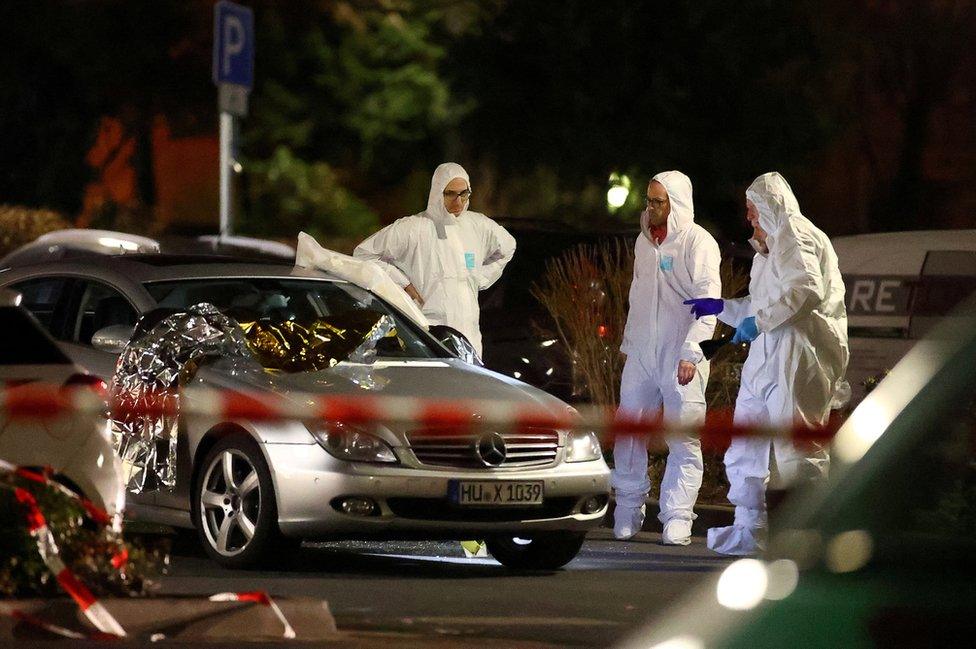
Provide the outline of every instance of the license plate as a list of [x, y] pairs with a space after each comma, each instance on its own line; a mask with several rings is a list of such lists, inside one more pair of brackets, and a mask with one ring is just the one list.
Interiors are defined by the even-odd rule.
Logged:
[[542, 505], [544, 496], [543, 481], [524, 482], [470, 481], [462, 481], [454, 480], [449, 482], [449, 495], [452, 502], [464, 506], [496, 506], [519, 505]]

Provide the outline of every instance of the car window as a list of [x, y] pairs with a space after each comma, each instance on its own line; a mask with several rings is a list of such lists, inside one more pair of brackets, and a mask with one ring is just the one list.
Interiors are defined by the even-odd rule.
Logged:
[[68, 280], [62, 277], [50, 277], [30, 280], [15, 284], [11, 287], [22, 295], [21, 306], [30, 311], [46, 330], [53, 335], [57, 333], [54, 326], [55, 320], [55, 312], [59, 302], [64, 293]]
[[137, 312], [120, 292], [100, 282], [87, 281], [80, 284], [76, 289], [80, 297], [77, 312], [71, 323], [69, 334], [69, 341], [90, 346], [93, 335], [102, 328], [113, 325], [134, 325], [137, 318]]
[[67, 365], [71, 362], [39, 327], [23, 308], [3, 305], [0, 309], [0, 329], [5, 333], [0, 338], [0, 366], [23, 365]]
[[213, 278], [146, 283], [145, 288], [161, 308], [184, 309], [202, 302], [211, 303], [225, 314], [241, 322], [252, 321], [277, 321], [292, 320], [304, 322], [341, 315], [350, 311], [368, 309], [391, 316], [396, 325], [396, 338], [385, 339], [377, 346], [378, 356], [390, 358], [431, 358], [447, 356], [446, 352], [431, 344], [416, 326], [373, 294], [352, 284], [324, 281], [277, 278]]
[[915, 289], [912, 307], [911, 334], [912, 338], [920, 338], [976, 290], [976, 251], [929, 251], [926, 256], [922, 271]]

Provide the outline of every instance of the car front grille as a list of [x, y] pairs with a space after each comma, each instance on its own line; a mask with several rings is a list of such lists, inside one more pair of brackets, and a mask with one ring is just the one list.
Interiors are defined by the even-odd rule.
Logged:
[[[412, 450], [419, 462], [426, 465], [474, 469], [538, 467], [554, 464], [557, 456], [559, 443], [558, 431], [545, 429], [524, 429], [518, 432], [498, 433], [460, 433], [450, 430], [426, 429], [408, 433], [408, 439]], [[504, 440], [505, 456], [501, 464], [487, 464], [477, 450], [485, 435], [498, 435]]]

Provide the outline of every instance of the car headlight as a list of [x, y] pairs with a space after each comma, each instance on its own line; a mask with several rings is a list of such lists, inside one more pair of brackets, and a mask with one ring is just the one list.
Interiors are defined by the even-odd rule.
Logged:
[[589, 431], [573, 431], [568, 434], [567, 439], [566, 453], [565, 462], [574, 462], [593, 461], [601, 458], [602, 454], [599, 440], [595, 432]]
[[357, 462], [373, 462], [396, 463], [397, 459], [390, 446], [376, 436], [344, 425], [340, 423], [328, 422], [307, 423], [308, 430], [323, 449], [336, 458], [343, 460]]

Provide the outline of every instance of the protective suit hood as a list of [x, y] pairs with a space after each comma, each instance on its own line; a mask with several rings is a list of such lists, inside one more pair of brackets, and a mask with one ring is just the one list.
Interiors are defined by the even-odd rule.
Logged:
[[[456, 217], [445, 207], [443, 193], [448, 184], [456, 178], [463, 178], [467, 184], [469, 191], [471, 187], [469, 175], [461, 165], [451, 162], [441, 164], [435, 169], [432, 179], [427, 208], [423, 216], [432, 219], [437, 227], [438, 238], [442, 239], [447, 238], [443, 227], [455, 224]], [[463, 216], [466, 210], [457, 217]]]
[[760, 225], [767, 235], [774, 236], [776, 232], [788, 222], [791, 216], [801, 216], [799, 205], [791, 187], [783, 176], [777, 172], [768, 172], [756, 178], [746, 191], [746, 196], [756, 207], [759, 213], [759, 219]]
[[694, 222], [693, 193], [692, 184], [688, 176], [681, 172], [672, 170], [659, 173], [651, 179], [662, 184], [668, 192], [671, 206], [671, 211], [668, 217], [668, 238], [686, 229]]

